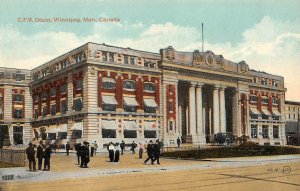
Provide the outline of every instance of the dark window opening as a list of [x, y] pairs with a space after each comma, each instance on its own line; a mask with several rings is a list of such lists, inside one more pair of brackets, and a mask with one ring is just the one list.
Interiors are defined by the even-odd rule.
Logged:
[[157, 135], [156, 131], [145, 130], [144, 133], [144, 137], [147, 138], [156, 138], [157, 136]]
[[116, 138], [116, 130], [108, 129], [102, 129], [102, 138]]
[[124, 138], [137, 138], [137, 131], [135, 130], [124, 130]]

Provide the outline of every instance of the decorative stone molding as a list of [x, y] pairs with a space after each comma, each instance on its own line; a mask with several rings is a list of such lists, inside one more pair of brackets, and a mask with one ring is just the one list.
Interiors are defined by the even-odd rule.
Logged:
[[192, 63], [195, 64], [200, 64], [204, 63], [205, 58], [204, 55], [199, 52], [199, 50], [194, 50], [193, 55], [193, 59]]
[[213, 52], [211, 51], [207, 51], [206, 54], [206, 60], [205, 60], [207, 65], [210, 66], [214, 66], [215, 64], [215, 56]]
[[170, 60], [174, 60], [175, 58], [175, 49], [171, 46], [167, 47], [167, 48], [162, 50], [162, 58], [166, 58]]
[[247, 65], [245, 61], [242, 61], [238, 63], [239, 65], [239, 72], [243, 73], [247, 73], [249, 70], [249, 68], [248, 63]]

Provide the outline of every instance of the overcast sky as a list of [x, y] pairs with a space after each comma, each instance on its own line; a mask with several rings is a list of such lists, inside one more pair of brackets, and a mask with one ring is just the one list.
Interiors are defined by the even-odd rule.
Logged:
[[[176, 50], [185, 51], [201, 50], [201, 23], [204, 22], [205, 50], [211, 50], [216, 54], [222, 54], [225, 58], [235, 62], [243, 60], [253, 69], [283, 76], [285, 80], [285, 85], [288, 90], [286, 94], [286, 100], [300, 101], [300, 80], [299, 76], [300, 66], [300, 0], [277, 0], [251, 1], [231, 0], [204, 0], [200, 1], [192, 0], [173, 1], [155, 0], [150, 1], [136, 0], [71, 0], [67, 1], [61, 0], [29, 0], [25, 1], [19, 0], [0, 0], [0, 66], [24, 68], [31, 69], [87, 42], [103, 43], [125, 47], [150, 51], [158, 53], [159, 49], [172, 45]], [[55, 17], [68, 18], [81, 18], [85, 17], [96, 18], [102, 17], [119, 18], [121, 22], [93, 23], [42, 23], [18, 22], [18, 18], [26, 17], [47, 19]]]

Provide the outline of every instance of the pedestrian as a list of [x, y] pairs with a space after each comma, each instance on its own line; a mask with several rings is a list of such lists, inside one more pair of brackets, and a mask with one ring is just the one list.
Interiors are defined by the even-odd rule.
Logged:
[[89, 145], [90, 147], [89, 142], [85, 142], [84, 149], [84, 154], [83, 152], [84, 157], [84, 161], [83, 166], [84, 168], [88, 168], [88, 164], [90, 161], [90, 156], [89, 149], [90, 151], [89, 147]]
[[38, 159], [38, 170], [41, 170], [42, 166], [42, 162], [44, 157], [44, 150], [43, 141], [41, 141], [40, 140], [39, 145], [37, 148], [37, 154], [36, 158]]
[[80, 164], [80, 160], [81, 156], [80, 155], [80, 151], [81, 143], [78, 143], [74, 145], [76, 152], [78, 164], [77, 162], [78, 166]]
[[180, 148], [180, 144], [181, 142], [179, 136], [177, 139], [177, 144], [178, 148]]
[[97, 152], [98, 146], [96, 140], [94, 143], [94, 151], [95, 157]]
[[56, 151], [58, 147], [57, 148], [57, 143], [55, 142], [53, 146], [54, 153], [56, 153]]
[[70, 145], [69, 142], [67, 142], [66, 147], [67, 156], [69, 156]]
[[142, 159], [142, 156], [144, 151], [144, 147], [142, 143], [139, 143], [139, 159]]
[[135, 154], [136, 143], [133, 141], [131, 145], [131, 148], [132, 154]]
[[26, 150], [27, 157], [29, 161], [29, 171], [31, 172], [36, 171], [36, 167], [35, 152], [34, 147], [32, 143], [30, 141], [29, 145]]
[[114, 149], [115, 147], [113, 143], [111, 141], [108, 147], [109, 152], [109, 156], [110, 162], [113, 162], [114, 160]]
[[92, 143], [91, 148], [91, 155], [89, 156], [93, 157], [95, 149], [94, 145]]
[[125, 143], [122, 139], [122, 141], [120, 145], [121, 151], [121, 155], [125, 154], [124, 153], [125, 147]]
[[50, 146], [49, 143], [46, 143], [46, 145], [44, 153], [44, 171], [50, 171], [50, 163], [51, 153], [52, 151]]
[[148, 143], [149, 142], [145, 141], [144, 148], [144, 152], [147, 152]]
[[151, 162], [153, 165], [153, 159], [154, 161], [153, 155], [154, 157], [154, 152], [153, 143], [151, 139], [147, 147], [147, 153], [148, 157], [144, 162], [145, 165], [151, 158]]
[[80, 167], [83, 168], [84, 167], [86, 163], [85, 156], [86, 151], [85, 150], [86, 141], [84, 141], [82, 145], [81, 143], [79, 150], [80, 160]]
[[120, 153], [121, 149], [119, 144], [118, 141], [115, 145], [114, 150], [114, 160], [112, 161], [116, 162], [119, 162], [120, 157]]
[[159, 164], [160, 164], [159, 160], [160, 156], [160, 151], [159, 140], [157, 140], [153, 147], [153, 152], [154, 158], [152, 162], [152, 165], [156, 160], [158, 165]]

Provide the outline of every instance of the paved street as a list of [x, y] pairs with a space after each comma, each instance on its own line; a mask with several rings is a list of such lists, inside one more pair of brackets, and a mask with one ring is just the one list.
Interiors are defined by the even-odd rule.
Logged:
[[77, 191], [81, 190], [85, 191], [112, 190], [208, 190], [292, 190], [300, 190], [300, 155], [261, 157], [251, 157], [220, 159], [205, 160], [199, 161], [162, 159], [161, 165], [144, 165], [143, 160], [137, 159], [137, 155], [125, 154], [119, 163], [113, 163], [107, 162], [108, 158], [104, 154], [92, 158], [88, 169], [81, 169], [76, 164], [76, 159], [75, 155], [69, 156], [64, 156], [61, 154], [55, 154], [52, 160], [52, 170], [48, 172], [41, 171], [32, 173], [27, 171], [28, 168], [0, 169], [1, 174], [13, 173], [18, 176], [13, 181], [0, 181], [0, 191], [27, 190], [67, 190]]

